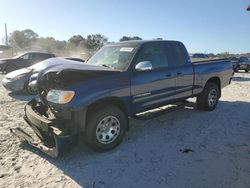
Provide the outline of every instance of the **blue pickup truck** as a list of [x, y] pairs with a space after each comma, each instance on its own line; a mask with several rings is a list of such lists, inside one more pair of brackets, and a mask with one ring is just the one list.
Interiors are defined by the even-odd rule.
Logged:
[[133, 117], [138, 113], [176, 102], [184, 100], [191, 97], [197, 97], [197, 106], [199, 110], [211, 111], [215, 109], [221, 94], [221, 89], [230, 83], [232, 75], [232, 62], [226, 59], [208, 60], [192, 63], [185, 47], [181, 42], [175, 41], [130, 41], [107, 45], [100, 50], [84, 64], [80, 65], [59, 65], [43, 70], [38, 76], [37, 85], [39, 96], [39, 100], [32, 99], [25, 107], [25, 114], [24, 118], [29, 126], [33, 129], [39, 139], [37, 140], [18, 127], [10, 130], [16, 135], [42, 151], [53, 157], [57, 157], [65, 151], [70, 148], [80, 140], [84, 140], [90, 147], [97, 151], [104, 151], [112, 149], [121, 142], [128, 128], [128, 117]]

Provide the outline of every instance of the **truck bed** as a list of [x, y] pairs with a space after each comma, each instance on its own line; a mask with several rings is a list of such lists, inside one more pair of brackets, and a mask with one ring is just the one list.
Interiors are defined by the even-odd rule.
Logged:
[[220, 82], [220, 87], [222, 88], [226, 86], [230, 83], [233, 72], [232, 67], [232, 62], [228, 59], [207, 59], [205, 60], [192, 62], [194, 69], [194, 94], [197, 94], [201, 92], [205, 86], [206, 83], [208, 79], [213, 78], [219, 78]]
[[191, 62], [196, 64], [199, 63], [209, 63], [214, 62], [225, 61], [229, 60], [226, 58], [191, 58]]

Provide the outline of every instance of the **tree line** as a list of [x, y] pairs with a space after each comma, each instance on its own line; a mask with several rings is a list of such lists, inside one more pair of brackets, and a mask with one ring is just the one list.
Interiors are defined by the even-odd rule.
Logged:
[[[13, 54], [24, 51], [43, 51], [47, 52], [52, 53], [58, 56], [73, 56], [78, 57], [82, 54], [87, 54], [87, 56], [92, 55], [96, 51], [106, 44], [114, 42], [109, 41], [107, 37], [101, 34], [90, 34], [85, 37], [79, 34], [78, 35], [74, 35], [67, 40], [57, 40], [52, 37], [40, 37], [37, 33], [30, 29], [20, 30], [16, 30], [10, 34], [9, 39], [9, 43], [12, 48]], [[216, 53], [218, 54], [210, 53], [207, 55], [210, 57], [218, 57], [222, 58], [234, 56], [239, 56], [239, 54], [232, 54], [228, 52], [224, 52], [222, 53]], [[122, 36], [119, 41], [138, 40], [142, 40], [142, 38], [138, 36]]]
[[[10, 34], [9, 38], [9, 42], [10, 46], [12, 46], [14, 53], [22, 51], [34, 50], [50, 52], [55, 54], [59, 56], [73, 56], [71, 55], [79, 56], [80, 53], [88, 53], [92, 54], [106, 44], [111, 43], [105, 35], [99, 34], [90, 34], [85, 37], [79, 34], [78, 35], [74, 35], [67, 40], [68, 41], [62, 40], [57, 40], [52, 37], [40, 37], [37, 33], [30, 29], [21, 30], [21, 31], [17, 30]], [[123, 36], [119, 41], [136, 40], [141, 40], [143, 39], [137, 36], [130, 37], [132, 36]]]

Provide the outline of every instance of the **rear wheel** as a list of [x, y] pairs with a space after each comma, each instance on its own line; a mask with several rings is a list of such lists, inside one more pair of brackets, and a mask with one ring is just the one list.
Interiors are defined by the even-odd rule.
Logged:
[[125, 134], [126, 129], [127, 125], [127, 118], [123, 111], [118, 108], [119, 107], [112, 106], [108, 106], [104, 104], [93, 108], [88, 112], [87, 119], [87, 123], [85, 132], [84, 136], [85, 140], [89, 146], [93, 149], [97, 151], [106, 151], [111, 149], [117, 146], [122, 140]]
[[211, 111], [215, 109], [217, 105], [219, 98], [219, 88], [216, 84], [212, 83], [207, 83], [202, 93], [197, 96], [197, 106], [199, 110], [202, 110]]
[[249, 72], [250, 68], [249, 66], [246, 70], [245, 68], [245, 72]]

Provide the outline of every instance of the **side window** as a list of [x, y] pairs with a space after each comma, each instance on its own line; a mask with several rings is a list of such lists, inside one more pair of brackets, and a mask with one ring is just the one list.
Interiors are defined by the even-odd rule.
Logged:
[[35, 55], [34, 59], [38, 61], [43, 61], [41, 60], [47, 59], [47, 54], [37, 53], [35, 54], [33, 55]]
[[38, 54], [34, 53], [30, 54], [32, 55], [32, 59], [37, 59], [38, 58]]
[[140, 53], [137, 60], [138, 63], [142, 61], [150, 61], [152, 64], [153, 69], [156, 69], [168, 67], [168, 60], [164, 51], [164, 50], [163, 46], [159, 43], [148, 43], [150, 44], [146, 44], [140, 52]]
[[31, 55], [30, 57], [31, 54], [26, 54], [21, 57], [21, 58], [25, 60], [27, 60], [31, 59]]
[[43, 59], [44, 57], [43, 56], [45, 55], [38, 53], [36, 54], [35, 55], [35, 59]]
[[165, 51], [167, 55], [169, 58], [169, 66], [171, 67], [175, 67], [185, 65], [187, 63], [186, 59], [187, 61], [185, 50], [183, 46], [177, 43], [166, 43], [165, 47]]
[[48, 54], [39, 54], [39, 58], [41, 59], [45, 59], [50, 58], [50, 55]]

